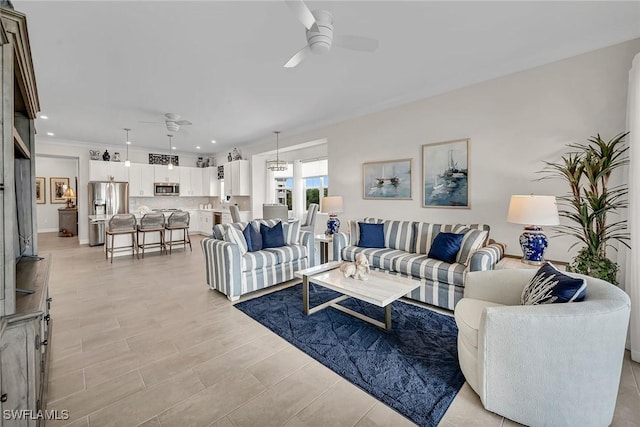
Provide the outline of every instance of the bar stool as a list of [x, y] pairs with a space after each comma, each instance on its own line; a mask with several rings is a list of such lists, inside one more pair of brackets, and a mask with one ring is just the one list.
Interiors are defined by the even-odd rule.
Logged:
[[[165, 245], [169, 247], [169, 254], [171, 254], [173, 245], [178, 245], [182, 244], [186, 250], [186, 244], [188, 243], [192, 252], [191, 242], [188, 230], [190, 217], [189, 212], [180, 211], [180, 212], [172, 212], [167, 221], [165, 228]], [[183, 238], [179, 240], [173, 240], [172, 236], [174, 230], [183, 230]], [[166, 239], [166, 231], [169, 230], [169, 240]]]
[[[108, 259], [109, 251], [111, 254], [111, 264], [113, 261], [113, 254], [116, 249], [132, 249], [132, 257], [136, 255], [139, 259], [139, 253], [137, 243], [137, 236], [136, 217], [132, 214], [116, 214], [108, 222], [105, 233], [107, 238], [106, 240], [108, 243], [108, 237], [111, 236], [111, 246], [105, 250], [105, 258]], [[125, 235], [128, 234], [131, 236], [131, 246], [126, 246], [114, 247], [116, 235]]]
[[[166, 254], [165, 240], [165, 236], [164, 232], [165, 228], [165, 221], [164, 214], [160, 213], [147, 213], [141, 218], [140, 223], [137, 227], [137, 234], [138, 248], [142, 248], [142, 258], [144, 258], [145, 252], [145, 248], [150, 247], [160, 247], [160, 253], [164, 249]], [[150, 243], [146, 244], [146, 234], [159, 232], [159, 242]], [[140, 233], [142, 233], [142, 243], [140, 243]]]

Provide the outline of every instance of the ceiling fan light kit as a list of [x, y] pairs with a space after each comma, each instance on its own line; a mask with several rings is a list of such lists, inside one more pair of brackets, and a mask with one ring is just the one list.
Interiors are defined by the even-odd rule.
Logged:
[[173, 168], [173, 157], [171, 153], [172, 147], [172, 139], [173, 135], [169, 134], [167, 135], [169, 138], [169, 157], [168, 170], [172, 170]]

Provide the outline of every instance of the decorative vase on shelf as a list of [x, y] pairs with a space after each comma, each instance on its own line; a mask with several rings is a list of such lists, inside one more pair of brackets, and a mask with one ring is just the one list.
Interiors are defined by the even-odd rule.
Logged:
[[109, 161], [111, 156], [110, 155], [108, 151], [109, 150], [105, 150], [105, 151], [102, 156], [104, 162], [105, 161]]
[[120, 153], [118, 152], [114, 152], [113, 159], [114, 162], [120, 162]]
[[204, 164], [203, 157], [198, 157], [197, 162], [196, 160], [196, 165], [199, 169], [200, 168], [204, 167]]
[[228, 158], [228, 162], [230, 162], [234, 159], [233, 158], [231, 153], [228, 153], [228, 157], [226, 158]]

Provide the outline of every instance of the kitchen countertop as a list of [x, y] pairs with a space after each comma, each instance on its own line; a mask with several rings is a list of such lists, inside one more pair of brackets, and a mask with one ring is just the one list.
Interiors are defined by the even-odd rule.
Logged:
[[[229, 208], [215, 208], [209, 209], [189, 208], [185, 208], [181, 211], [199, 211], [212, 212], [229, 213]], [[88, 215], [89, 220], [96, 221], [106, 221], [110, 219], [112, 215], [100, 214], [102, 215]], [[144, 215], [139, 213], [134, 213], [135, 217], [139, 219]], [[167, 211], [163, 212], [166, 216], [170, 215], [173, 211]], [[242, 214], [250, 213], [250, 211], [240, 211], [241, 215]]]

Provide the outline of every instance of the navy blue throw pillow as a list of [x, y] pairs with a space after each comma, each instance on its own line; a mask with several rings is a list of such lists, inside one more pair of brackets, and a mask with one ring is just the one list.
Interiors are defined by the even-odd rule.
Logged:
[[269, 227], [263, 224], [260, 225], [260, 232], [262, 239], [262, 249], [275, 248], [285, 246], [284, 234], [283, 232], [282, 223], [278, 221], [273, 227]]
[[584, 279], [571, 277], [557, 270], [551, 263], [547, 262], [539, 269], [529, 283], [524, 289], [521, 298], [522, 305], [531, 305], [555, 303], [576, 302], [583, 301], [586, 296], [587, 290], [587, 284]]
[[243, 234], [247, 243], [249, 253], [250, 252], [258, 251], [262, 249], [263, 244], [262, 241], [262, 237], [261, 233], [256, 230], [250, 222], [243, 231]]
[[384, 241], [384, 224], [378, 224], [370, 223], [358, 222], [360, 230], [360, 236], [358, 244], [359, 247], [372, 248], [385, 248]]
[[461, 246], [461, 244], [465, 234], [460, 234], [440, 232], [435, 238], [428, 253], [428, 258], [430, 258], [450, 263], [455, 263]]

